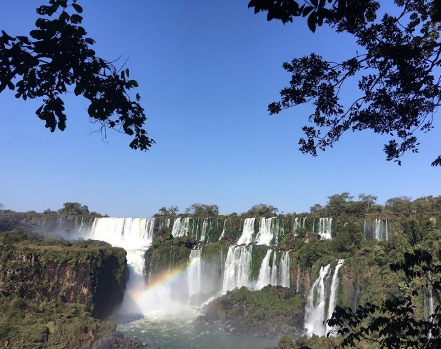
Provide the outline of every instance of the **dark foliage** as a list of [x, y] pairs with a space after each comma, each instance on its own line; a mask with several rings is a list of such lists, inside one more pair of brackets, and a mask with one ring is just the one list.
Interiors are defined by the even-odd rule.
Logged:
[[419, 292], [432, 292], [439, 300], [439, 294], [441, 290], [441, 284], [439, 278], [441, 267], [438, 262], [433, 261], [432, 255], [426, 251], [414, 249], [413, 253], [404, 253], [404, 262], [391, 264], [390, 269], [395, 272], [404, 272], [407, 278], [408, 286], [416, 278], [424, 277], [428, 282], [419, 289], [414, 287], [411, 295], [387, 299], [380, 305], [368, 303], [359, 307], [355, 312], [350, 308], [337, 307], [333, 314], [332, 318], [327, 321], [329, 325], [338, 327], [337, 333], [345, 337], [341, 346], [355, 346], [359, 341], [364, 340], [378, 343], [381, 348], [441, 348], [441, 342], [440, 324], [441, 318], [441, 306], [437, 306], [433, 314], [427, 319], [418, 319], [415, 315], [415, 306], [412, 300], [412, 296], [417, 296]]
[[107, 129], [114, 129], [133, 137], [129, 147], [146, 151], [155, 142], [147, 134], [143, 127], [146, 117], [143, 109], [139, 103], [140, 96], [136, 93], [136, 101], [132, 101], [128, 92], [139, 85], [136, 81], [129, 79], [129, 69], [118, 69], [113, 63], [98, 57], [92, 47], [95, 41], [87, 36], [86, 30], [81, 26], [83, 8], [74, 0], [49, 0], [49, 4], [37, 7], [37, 13], [40, 17], [35, 22], [36, 28], [27, 35], [11, 37], [2, 29], [0, 39], [0, 94], [7, 88], [16, 92], [15, 97], [24, 99], [41, 99], [43, 103], [36, 111], [37, 116], [45, 122], [45, 127], [54, 132], [57, 128], [62, 131], [66, 128], [67, 117], [62, 97], [72, 90], [76, 96], [83, 95], [89, 102], [88, 113], [91, 121], [100, 125], [100, 129], [105, 138]]
[[[291, 76], [290, 85], [280, 91], [281, 100], [268, 105], [269, 114], [277, 114], [286, 108], [305, 103], [313, 103], [315, 111], [308, 117], [313, 126], [303, 126], [305, 137], [299, 141], [301, 151], [316, 156], [318, 150], [324, 150], [334, 145], [346, 131], [372, 130], [376, 133], [389, 136], [390, 140], [384, 147], [387, 161], [393, 160], [401, 164], [400, 158], [406, 151], [417, 153], [419, 144], [417, 136], [433, 129], [433, 117], [440, 103], [441, 82], [439, 68], [441, 61], [441, 43], [439, 35], [441, 11], [438, 0], [395, 0], [392, 12], [380, 15], [380, 2], [372, 0], [317, 0], [305, 1], [302, 5], [294, 0], [251, 0], [248, 5], [256, 12], [267, 11], [267, 20], [278, 19], [284, 23], [292, 22], [294, 17], [307, 17], [307, 24], [312, 33], [324, 23], [339, 33], [345, 32], [352, 35], [360, 48], [353, 56], [341, 62], [330, 62], [316, 53], [284, 63], [283, 67]], [[340, 101], [340, 93], [352, 78], [357, 79], [360, 96], [349, 105], [343, 105]], [[441, 155], [432, 162], [432, 166], [441, 165]]]

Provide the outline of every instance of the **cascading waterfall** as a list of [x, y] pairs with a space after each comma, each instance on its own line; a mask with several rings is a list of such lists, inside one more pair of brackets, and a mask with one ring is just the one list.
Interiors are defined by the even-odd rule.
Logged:
[[90, 239], [101, 240], [109, 243], [114, 246], [124, 248], [127, 252], [127, 261], [129, 272], [129, 281], [124, 299], [124, 306], [127, 310], [132, 307], [130, 292], [135, 291], [145, 286], [144, 276], [145, 272], [144, 268], [145, 252], [151, 245], [153, 237], [155, 218], [111, 218], [107, 217], [105, 218], [95, 218], [91, 229], [87, 232], [82, 231], [78, 232], [79, 237]]
[[320, 218], [319, 221], [319, 229], [318, 233], [321, 237], [323, 239], [332, 239], [331, 230], [332, 222], [332, 218]]
[[187, 235], [189, 230], [190, 222], [190, 218], [181, 218], [179, 217], [174, 221], [172, 229], [172, 233], [173, 237], [181, 237]]
[[268, 249], [266, 254], [261, 264], [258, 280], [256, 285], [256, 289], [260, 290], [261, 289], [265, 286], [271, 283], [273, 269], [270, 265], [270, 259], [273, 252], [271, 249]]
[[272, 218], [261, 218], [259, 224], [259, 230], [257, 234], [254, 242], [259, 245], [265, 245], [270, 246], [272, 239], [273, 241], [272, 224], [274, 219]]
[[[428, 318], [431, 323], [433, 320], [433, 318], [431, 317], [434, 313], [433, 293], [432, 287], [433, 288], [432, 284], [429, 284], [428, 287], [428, 294], [427, 292], [428, 300], [428, 309], [427, 307], [428, 314]], [[428, 275], [429, 280], [431, 280], [431, 273], [429, 270]], [[429, 338], [429, 340], [432, 336], [432, 332], [430, 331], [428, 336]]]
[[223, 223], [223, 227], [222, 232], [219, 238], [219, 242], [224, 236], [226, 231], [226, 225], [227, 219], [225, 219]]
[[299, 218], [297, 216], [294, 220], [293, 231], [294, 234], [296, 234], [296, 232], [300, 226], [299, 222]]
[[237, 240], [237, 245], [246, 244], [246, 245], [251, 243], [253, 238], [254, 232], [254, 228], [255, 218], [246, 218], [244, 221], [243, 229], [242, 234], [238, 241]]
[[300, 262], [298, 262], [297, 278], [296, 283], [296, 293], [299, 293], [300, 287], [300, 273], [301, 271]]
[[289, 251], [283, 252], [279, 263], [280, 263], [278, 268], [277, 263], [277, 252], [270, 249], [268, 249], [267, 253], [262, 261], [257, 282], [254, 290], [260, 290], [265, 286], [269, 284], [274, 286], [279, 285], [285, 287], [290, 287], [289, 259]]
[[375, 230], [374, 235], [376, 240], [388, 240], [389, 236], [387, 220], [379, 218], [378, 217], [375, 221]]
[[307, 300], [306, 308], [305, 323], [305, 327], [307, 331], [307, 336], [310, 337], [314, 334], [318, 336], [324, 336], [326, 333], [326, 329], [323, 323], [325, 319], [325, 278], [327, 278], [330, 270], [330, 266], [329, 263], [326, 267], [321, 266], [320, 273], [318, 279], [314, 282]]
[[147, 249], [151, 244], [153, 239], [154, 223], [154, 218], [95, 218], [91, 230], [81, 237], [105, 241], [115, 246], [122, 247], [128, 250], [134, 250]]
[[188, 279], [188, 289], [189, 297], [196, 295], [201, 292], [201, 258], [202, 250], [198, 249], [193, 249], [195, 250], [191, 250], [189, 258]]
[[[327, 319], [331, 318], [335, 308], [335, 302], [338, 289], [338, 283], [339, 281], [338, 276], [338, 272], [341, 266], [343, 265], [344, 261], [343, 259], [339, 259], [337, 262], [333, 276], [331, 286], [330, 296], [329, 299], [328, 312]], [[326, 324], [326, 331], [327, 333], [333, 328]]]
[[290, 262], [289, 251], [285, 251], [282, 255], [280, 262], [280, 274], [281, 276], [280, 281], [280, 285], [284, 287], [290, 287]]
[[[330, 329], [324, 322], [329, 318], [330, 318], [335, 308], [338, 285], [338, 273], [340, 268], [343, 264], [344, 260], [338, 260], [335, 268], [333, 272], [330, 288], [327, 281], [331, 273], [331, 266], [329, 263], [326, 267], [321, 267], [318, 279], [314, 283], [309, 294], [306, 306], [305, 325], [308, 337], [310, 337], [314, 334], [318, 336], [325, 336]], [[326, 285], [328, 285], [328, 290], [326, 286]]]
[[230, 246], [228, 252], [227, 257], [225, 262], [223, 283], [222, 288], [222, 293], [225, 294], [228, 290], [232, 290], [244, 286], [251, 288], [250, 275], [252, 255], [252, 246], [251, 245], [247, 246]]
[[[209, 222], [208, 223], [208, 219], [204, 219], [202, 226], [201, 236], [200, 237], [199, 241], [205, 241], [206, 239], [206, 234]], [[209, 238], [208, 236], [207, 242], [209, 242]]]

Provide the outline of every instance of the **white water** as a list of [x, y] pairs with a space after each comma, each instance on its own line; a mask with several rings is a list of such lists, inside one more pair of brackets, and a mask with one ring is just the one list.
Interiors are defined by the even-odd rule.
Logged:
[[307, 331], [307, 336], [310, 337], [314, 334], [318, 336], [322, 336], [326, 335], [326, 329], [323, 323], [325, 319], [325, 280], [328, 276], [330, 269], [330, 263], [326, 267], [321, 266], [320, 273], [318, 279], [314, 282], [307, 300], [306, 308], [305, 323], [305, 327]]
[[[310, 337], [314, 334], [318, 336], [325, 336], [332, 328], [328, 327], [325, 323], [326, 320], [331, 317], [335, 308], [338, 285], [338, 273], [340, 268], [343, 264], [344, 260], [337, 260], [337, 263], [333, 273], [330, 289], [326, 290], [327, 281], [331, 273], [331, 266], [329, 263], [326, 267], [321, 266], [319, 277], [314, 283], [309, 294], [306, 305], [305, 326], [307, 332], [307, 336]], [[326, 313], [326, 303], [328, 297], [328, 310]]]
[[227, 219], [225, 219], [223, 225], [223, 229], [221, 234], [219, 238], [219, 241], [222, 240], [223, 236], [224, 237], [226, 230], [226, 225]]
[[[335, 308], [335, 302], [338, 289], [338, 272], [340, 268], [343, 264], [344, 263], [344, 259], [339, 259], [337, 262], [333, 276], [331, 286], [331, 288], [329, 300], [328, 312], [327, 319], [331, 319], [333, 312]], [[332, 327], [331, 327], [326, 324], [326, 331], [327, 333], [332, 330]]]
[[[256, 289], [260, 290], [261, 289], [265, 286], [271, 283], [272, 278], [273, 268], [269, 265], [271, 256], [274, 252], [270, 249], [268, 249], [266, 254], [261, 264], [258, 280], [256, 285]], [[272, 259], [275, 260], [275, 257]]]
[[181, 237], [187, 235], [189, 230], [190, 218], [183, 218], [183, 219], [179, 217], [178, 219], [177, 217], [173, 224], [172, 233], [173, 237]]
[[188, 287], [189, 297], [197, 294], [201, 292], [202, 288], [201, 281], [201, 256], [202, 250], [196, 250], [191, 250], [189, 259], [188, 278]]
[[271, 229], [273, 218], [261, 218], [259, 224], [259, 230], [256, 236], [255, 240], [256, 244], [261, 245], [265, 245], [269, 246], [271, 242], [273, 239], [272, 229]]
[[222, 289], [222, 293], [225, 294], [228, 290], [232, 290], [244, 286], [251, 289], [250, 275], [252, 255], [252, 246], [251, 245], [247, 246], [230, 246], [228, 252], [225, 264], [224, 271], [224, 275]]
[[252, 242], [254, 231], [254, 226], [255, 218], [247, 218], [244, 220], [244, 224], [242, 234], [238, 241], [237, 240], [237, 245], [248, 244]]
[[254, 290], [259, 290], [268, 285], [272, 285], [274, 286], [279, 285], [285, 287], [290, 287], [289, 255], [288, 251], [284, 252], [280, 258], [279, 267], [276, 263], [277, 259], [277, 252], [270, 249], [268, 249], [266, 254], [262, 262], [260, 267], [258, 279], [254, 288]]
[[378, 240], [388, 240], [389, 236], [388, 228], [388, 224], [387, 220], [381, 219], [379, 218], [375, 220], [375, 239]]
[[332, 218], [320, 218], [319, 221], [319, 229], [318, 233], [321, 237], [323, 239], [332, 239], [331, 230], [332, 222]]
[[[202, 226], [201, 236], [199, 240], [200, 241], [205, 241], [206, 239], [206, 234], [208, 226], [208, 219], [204, 219]], [[209, 238], [208, 236], [207, 242], [209, 242]]]
[[281, 277], [280, 281], [280, 285], [284, 287], [290, 287], [290, 262], [289, 251], [284, 251], [280, 261], [280, 273]]

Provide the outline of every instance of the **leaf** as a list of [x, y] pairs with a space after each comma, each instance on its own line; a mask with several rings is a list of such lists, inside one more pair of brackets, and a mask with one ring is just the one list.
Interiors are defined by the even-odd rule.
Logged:
[[307, 23], [310, 30], [314, 33], [315, 33], [317, 22], [317, 18], [316, 13], [315, 11], [311, 13], [311, 14], [308, 18]]
[[72, 7], [76, 10], [77, 13], [82, 13], [83, 11], [82, 7], [79, 5], [75, 3], [72, 3]]
[[132, 86], [133, 87], [138, 87], [138, 84], [136, 80], [132, 80], [128, 81], [128, 84]]
[[77, 14], [73, 14], [71, 17], [71, 22], [75, 24], [77, 24], [81, 23], [83, 18]]
[[311, 2], [316, 8], [318, 5], [318, 0], [311, 0]]
[[8, 83], [8, 87], [10, 90], [14, 90], [15, 86], [10, 80]]
[[45, 34], [44, 31], [40, 30], [34, 30], [30, 31], [30, 36], [34, 38], [35, 39], [40, 40], [45, 38]]
[[303, 11], [302, 16], [305, 17], [315, 8], [311, 6], [308, 6], [304, 8]]

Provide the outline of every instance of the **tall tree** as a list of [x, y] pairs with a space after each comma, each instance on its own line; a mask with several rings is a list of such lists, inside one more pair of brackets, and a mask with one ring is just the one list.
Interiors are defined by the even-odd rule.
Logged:
[[2, 29], [0, 39], [0, 94], [7, 88], [16, 92], [15, 96], [24, 100], [28, 98], [42, 100], [42, 104], [36, 111], [37, 116], [45, 122], [45, 127], [54, 132], [57, 128], [62, 131], [66, 128], [66, 117], [63, 98], [70, 89], [77, 96], [82, 95], [89, 101], [88, 114], [92, 122], [98, 123], [104, 135], [107, 129], [114, 129], [133, 137], [129, 147], [146, 151], [155, 142], [147, 134], [143, 127], [146, 117], [144, 110], [139, 103], [140, 97], [138, 93], [132, 101], [128, 91], [138, 86], [137, 82], [129, 78], [129, 70], [116, 67], [113, 63], [98, 57], [92, 47], [95, 41], [87, 36], [86, 30], [81, 26], [83, 8], [74, 0], [49, 0], [49, 5], [39, 6], [36, 11], [39, 16], [35, 23], [36, 28], [27, 35], [10, 36]]
[[188, 207], [185, 211], [186, 213], [194, 216], [201, 217], [215, 217], [219, 215], [219, 206], [217, 205], [211, 205], [196, 203], [195, 203]]
[[[283, 110], [304, 103], [312, 103], [315, 109], [308, 117], [313, 126], [307, 125], [303, 127], [305, 135], [299, 142], [301, 151], [316, 156], [318, 150], [324, 150], [334, 145], [347, 130], [359, 131], [368, 129], [391, 138], [384, 148], [386, 159], [401, 163], [400, 157], [407, 151], [417, 153], [419, 144], [418, 138], [421, 132], [427, 132], [434, 128], [433, 117], [440, 105], [441, 85], [441, 45], [440, 34], [441, 6], [438, 0], [397, 0], [388, 3], [388, 12], [381, 14], [380, 2], [373, 0], [307, 0], [298, 2], [294, 0], [251, 0], [248, 5], [256, 12], [266, 11], [268, 20], [277, 19], [285, 23], [292, 22], [295, 17], [307, 17], [307, 24], [312, 33], [325, 24], [338, 33], [347, 33], [353, 36], [360, 48], [352, 57], [340, 62], [331, 62], [315, 53], [283, 63], [283, 68], [291, 75], [290, 84], [280, 91], [281, 100], [268, 104], [269, 114], [277, 114]], [[340, 99], [341, 88], [353, 79], [357, 79], [361, 96], [348, 105], [343, 105]], [[432, 162], [432, 166], [441, 165], [441, 154]]]

